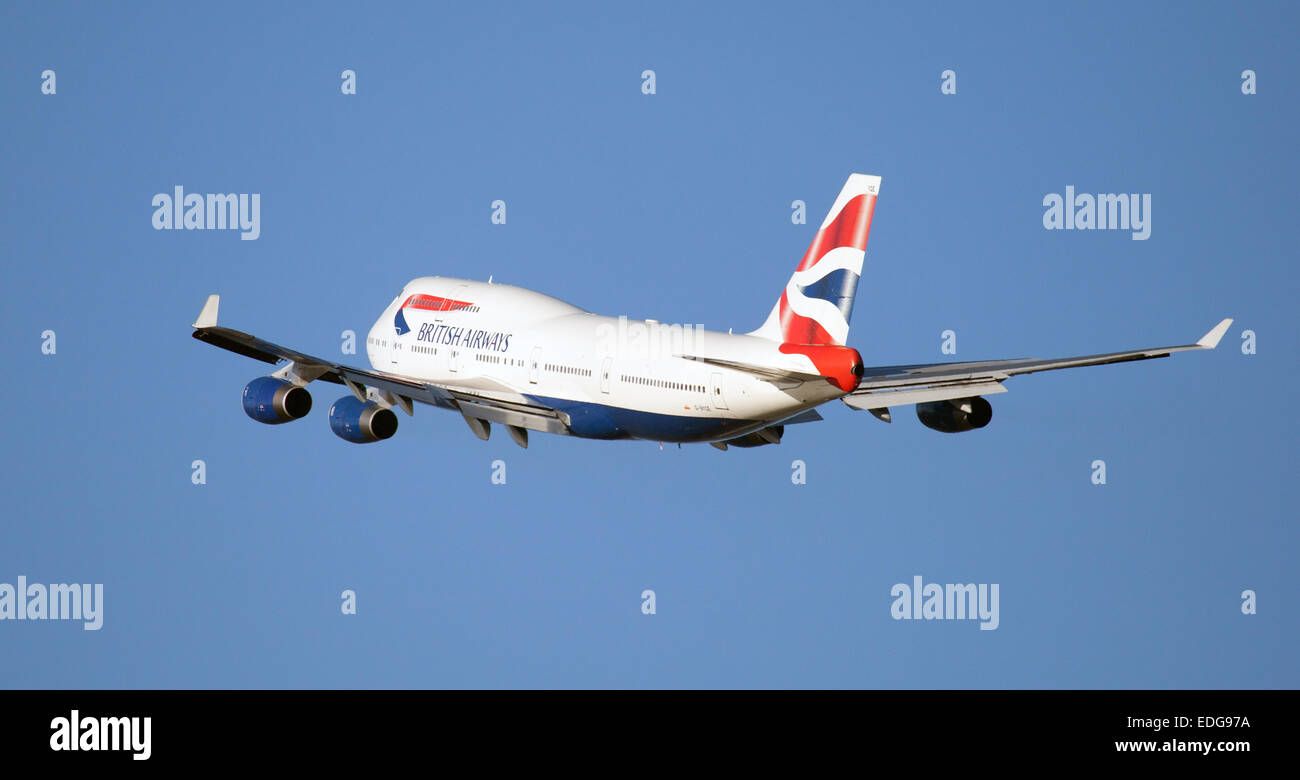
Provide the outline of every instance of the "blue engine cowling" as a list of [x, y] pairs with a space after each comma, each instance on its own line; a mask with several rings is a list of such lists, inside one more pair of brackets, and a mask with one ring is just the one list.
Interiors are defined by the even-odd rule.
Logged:
[[385, 409], [373, 402], [361, 402], [353, 396], [345, 396], [334, 403], [329, 412], [329, 424], [332, 431], [341, 438], [354, 443], [369, 443], [389, 438], [395, 434], [398, 426], [397, 415], [390, 409]]
[[244, 387], [242, 401], [244, 410], [249, 417], [259, 422], [267, 424], [278, 424], [302, 418], [308, 414], [312, 406], [311, 396], [304, 388], [296, 386], [291, 383], [268, 376], [255, 379]]

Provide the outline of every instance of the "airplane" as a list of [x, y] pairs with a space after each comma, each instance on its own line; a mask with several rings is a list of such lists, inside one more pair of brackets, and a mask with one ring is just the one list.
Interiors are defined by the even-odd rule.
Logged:
[[779, 444], [787, 425], [823, 420], [816, 408], [835, 399], [890, 423], [892, 408], [912, 405], [922, 425], [950, 434], [984, 428], [993, 416], [987, 396], [1007, 391], [1002, 382], [1020, 374], [1165, 357], [1176, 352], [1215, 348], [1233, 320], [1226, 318], [1195, 343], [1057, 359], [1020, 359], [869, 367], [846, 341], [881, 177], [851, 174], [766, 320], [753, 332], [737, 334], [598, 315], [543, 293], [505, 284], [430, 276], [411, 280], [380, 315], [366, 338], [368, 370], [309, 355], [218, 324], [219, 295], [210, 295], [193, 326], [195, 339], [280, 367], [244, 386], [242, 407], [252, 420], [273, 425], [301, 419], [313, 408], [307, 386], [316, 380], [344, 386], [347, 392], [332, 405], [327, 416], [331, 431], [348, 442], [367, 443], [390, 439], [399, 427], [395, 408], [411, 416], [417, 402], [460, 413], [474, 434], [487, 441], [494, 422], [526, 449], [530, 431], [601, 440], [634, 439], [675, 443], [707, 443], [721, 450]]

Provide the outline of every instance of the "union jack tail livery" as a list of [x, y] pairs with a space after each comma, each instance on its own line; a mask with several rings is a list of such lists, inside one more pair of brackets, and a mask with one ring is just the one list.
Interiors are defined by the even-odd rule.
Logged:
[[861, 273], [875, 203], [881, 183], [881, 177], [854, 173], [850, 175], [798, 267], [762, 327], [750, 334], [786, 344], [845, 345], [855, 294]]

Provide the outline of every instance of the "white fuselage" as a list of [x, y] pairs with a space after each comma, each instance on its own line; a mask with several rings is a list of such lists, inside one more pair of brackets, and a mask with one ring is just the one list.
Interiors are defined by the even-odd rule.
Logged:
[[366, 342], [367, 355], [374, 369], [426, 381], [470, 388], [501, 401], [527, 399], [566, 413], [573, 434], [593, 438], [637, 438], [664, 441], [715, 441], [758, 430], [845, 393], [826, 380], [776, 382], [683, 355], [807, 371], [801, 356], [780, 353], [777, 343], [763, 338], [595, 315], [554, 298], [515, 286], [424, 276], [407, 284], [372, 327]]

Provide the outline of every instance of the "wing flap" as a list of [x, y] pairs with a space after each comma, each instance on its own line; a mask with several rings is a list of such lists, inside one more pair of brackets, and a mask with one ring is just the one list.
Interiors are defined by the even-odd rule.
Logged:
[[548, 433], [568, 434], [569, 430], [566, 422], [554, 409], [541, 409], [537, 407], [528, 407], [502, 402], [495, 402], [466, 396], [459, 399], [459, 410], [467, 417]]
[[988, 395], [1007, 392], [1007, 389], [998, 382], [966, 383], [909, 389], [903, 389], [845, 396], [842, 400], [847, 405], [853, 408], [866, 410], [960, 398], [978, 395]]

